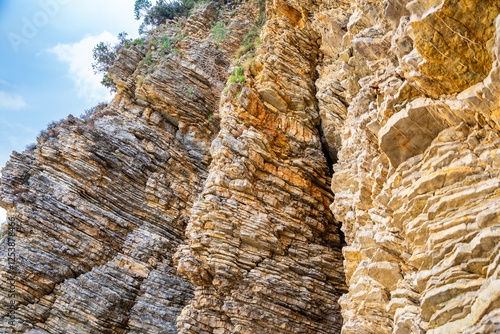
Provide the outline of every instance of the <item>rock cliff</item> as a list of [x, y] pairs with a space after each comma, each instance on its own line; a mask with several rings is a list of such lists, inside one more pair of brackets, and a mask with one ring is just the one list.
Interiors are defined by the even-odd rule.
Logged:
[[[121, 48], [110, 75], [118, 87], [114, 100], [87, 119], [68, 117], [42, 132], [35, 147], [13, 155], [1, 174], [0, 201], [12, 222], [0, 244], [0, 328], [8, 333], [24, 333], [33, 329], [50, 333], [381, 333], [500, 333], [500, 111], [500, 6], [494, 0], [371, 0], [270, 0], [199, 4], [190, 17], [169, 21], [150, 32], [144, 42]], [[245, 46], [255, 34], [261, 34], [255, 49]]]

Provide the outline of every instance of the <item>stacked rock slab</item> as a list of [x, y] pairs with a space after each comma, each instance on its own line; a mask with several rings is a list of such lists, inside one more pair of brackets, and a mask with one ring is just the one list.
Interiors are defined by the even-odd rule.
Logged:
[[221, 99], [221, 130], [211, 146], [212, 164], [199, 201], [193, 206], [190, 222], [186, 230], [187, 244], [180, 247], [176, 255], [178, 271], [191, 279], [196, 288], [193, 298], [178, 319], [179, 333], [339, 333], [342, 325], [337, 299], [345, 290], [341, 253], [342, 240], [338, 225], [329, 209], [334, 197], [329, 189], [330, 179], [328, 166], [323, 152], [319, 127], [320, 117], [315, 96], [316, 67], [319, 53], [318, 36], [312, 27], [306, 8], [299, 3], [291, 4], [284, 1], [267, 1], [266, 23], [261, 34], [262, 45], [258, 49], [255, 60], [246, 71], [246, 84], [231, 83]]
[[[110, 105], [85, 121], [72, 117], [52, 125], [39, 137], [37, 146], [20, 154], [15, 153], [2, 172], [0, 203], [16, 222], [15, 239], [16, 272], [11, 271], [7, 255], [10, 241], [5, 237], [1, 244], [0, 280], [1, 328], [7, 332], [23, 333], [32, 328], [50, 333], [177, 333], [176, 318], [193, 295], [193, 286], [175, 271], [171, 257], [183, 239], [191, 208], [198, 198], [210, 164], [209, 144], [211, 139], [218, 131], [218, 115], [214, 110], [226, 80], [225, 73], [235, 51], [253, 23], [252, 16], [256, 6], [249, 5], [220, 12], [219, 19], [230, 25], [233, 19], [236, 27], [223, 45], [218, 47], [209, 33], [216, 16], [215, 4], [200, 5], [188, 21], [171, 22], [160, 26], [147, 37], [144, 44], [121, 49], [110, 74], [117, 84], [118, 94]], [[162, 57], [152, 49], [166, 34], [172, 41], [179, 36], [187, 37], [176, 44], [177, 50]], [[14, 301], [13, 327], [5, 317]], [[11, 279], [15, 280], [16, 297], [9, 296]], [[195, 34], [191, 33], [193, 22], [201, 22]], [[218, 67], [207, 67], [207, 63], [216, 63]]]
[[[365, 333], [496, 333], [500, 331], [499, 291], [499, 218], [500, 188], [498, 151], [500, 147], [499, 96], [499, 70], [500, 24], [498, 3], [494, 1], [446, 1], [356, 1], [343, 36], [340, 53], [332, 58], [330, 68], [338, 71], [320, 72], [324, 81], [318, 81], [319, 93], [325, 90], [324, 80], [340, 83], [339, 96], [349, 103], [345, 119], [335, 131], [340, 133], [339, 161], [335, 164], [332, 183], [335, 199], [332, 209], [336, 219], [342, 221], [348, 247], [342, 249], [349, 293], [341, 298], [344, 334]], [[331, 104], [320, 103], [320, 114], [325, 115], [337, 113]]]
[[[35, 148], [13, 156], [2, 173], [0, 203], [17, 222], [16, 241], [17, 262], [14, 334], [36, 329], [54, 333], [290, 333], [397, 334], [500, 333], [500, 151], [500, 8], [495, 0], [343, 0], [270, 0], [265, 3], [266, 21], [254, 59], [249, 53], [236, 61], [235, 54], [259, 14], [259, 1], [247, 2], [221, 10], [214, 1], [199, 6], [189, 18], [170, 22], [151, 32], [144, 44], [122, 49], [110, 73], [119, 90], [114, 102], [87, 122], [72, 117], [49, 128]], [[7, 238], [0, 245], [0, 282], [4, 288], [10, 281]], [[216, 20], [223, 22], [229, 33], [218, 42], [209, 33]], [[229, 73], [244, 63], [244, 81], [225, 84]], [[5, 315], [10, 301], [6, 288], [0, 291], [0, 315]], [[175, 50], [161, 50], [161, 42], [166, 34], [175, 44]], [[0, 329], [12, 329], [3, 319]]]
[[[102, 117], [94, 122], [93, 127], [71, 117], [50, 131], [57, 131], [57, 135], [39, 144], [35, 150], [14, 155], [3, 171], [2, 186], [2, 204], [7, 207], [9, 216], [15, 218], [17, 225], [15, 233], [16, 273], [6, 272], [7, 262], [2, 261], [2, 284], [12, 275], [16, 282], [15, 333], [34, 327], [52, 333], [107, 333], [140, 332], [141, 327], [151, 330], [158, 328], [175, 329], [175, 318], [192, 293], [191, 285], [176, 274], [171, 264], [171, 254], [182, 238], [194, 192], [201, 187], [206, 167], [202, 162], [189, 156], [188, 152], [178, 142], [161, 115], [154, 115], [159, 123], [155, 125], [146, 120], [146, 113], [124, 100], [118, 105], [113, 104], [108, 110], [118, 109], [119, 115]], [[2, 312], [7, 312], [7, 289], [2, 289]], [[4, 238], [1, 251], [6, 252], [7, 243]], [[133, 107], [139, 115], [127, 114]], [[155, 290], [153, 300], [150, 295], [151, 289]]]

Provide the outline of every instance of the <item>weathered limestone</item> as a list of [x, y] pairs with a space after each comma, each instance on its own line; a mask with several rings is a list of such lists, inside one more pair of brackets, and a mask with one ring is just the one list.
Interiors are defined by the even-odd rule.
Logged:
[[212, 162], [209, 174], [199, 201], [194, 205], [187, 231], [187, 245], [180, 247], [176, 257], [179, 272], [190, 278], [196, 289], [194, 298], [181, 314], [178, 325], [180, 333], [329, 333], [340, 331], [341, 321], [337, 299], [345, 291], [340, 249], [343, 241], [340, 236], [339, 225], [333, 218], [328, 208], [333, 199], [328, 187], [330, 180], [326, 160], [322, 152], [321, 136], [318, 127], [320, 120], [315, 99], [315, 69], [319, 46], [305, 7], [281, 1], [267, 2], [267, 21], [261, 35], [262, 44], [257, 51], [257, 57], [247, 73], [248, 84], [232, 83], [221, 99], [221, 131], [211, 145]]
[[[163, 328], [175, 331], [175, 318], [192, 294], [192, 286], [176, 274], [169, 255], [182, 240], [190, 206], [205, 177], [206, 165], [183, 148], [161, 115], [156, 116], [157, 124], [145, 118], [147, 113], [125, 99], [117, 99], [105, 110], [109, 112], [116, 110], [117, 115], [100, 117], [91, 125], [71, 117], [50, 129], [58, 134], [46, 140], [40, 137], [36, 150], [14, 155], [3, 171], [1, 202], [17, 220], [16, 241], [17, 266], [16, 333], [31, 328], [43, 329], [50, 333], [80, 333], [85, 332], [114, 333], [152, 331]], [[2, 312], [6, 312], [7, 291], [2, 289]], [[2, 257], [2, 284], [10, 275], [5, 272], [6, 264]], [[162, 310], [156, 313], [144, 313], [144, 308], [154, 308], [155, 304]], [[151, 304], [148, 290], [155, 286], [155, 302]], [[6, 247], [5, 238], [2, 247]]]
[[[13, 155], [2, 175], [0, 204], [19, 220], [17, 235], [19, 265], [14, 334], [33, 329], [56, 333], [282, 333], [405, 334], [496, 333], [500, 331], [500, 62], [500, 8], [495, 0], [418, 0], [329, 1], [271, 0], [222, 7], [213, 1], [199, 6], [189, 18], [166, 23], [150, 33], [144, 44], [122, 49], [110, 74], [119, 87], [115, 101], [86, 122], [72, 117], [47, 129], [36, 149]], [[261, 13], [266, 19], [257, 49], [235, 58], [242, 42]], [[217, 42], [209, 31], [216, 20], [224, 23], [229, 35]], [[4, 286], [11, 276], [4, 255], [0, 264], [0, 281]], [[6, 314], [7, 292], [0, 290], [0, 315]], [[165, 35], [174, 43], [176, 51], [160, 46]], [[0, 245], [0, 254], [6, 253], [6, 238]]]
[[[344, 121], [336, 123], [336, 132], [342, 134], [336, 142], [339, 160], [334, 166], [332, 184], [335, 200], [331, 207], [336, 218], [342, 222], [348, 246], [343, 249], [345, 270], [349, 291], [340, 301], [344, 319], [343, 333], [493, 333], [498, 331], [497, 293], [498, 243], [498, 203], [500, 199], [497, 154], [500, 143], [497, 113], [498, 105], [498, 68], [499, 32], [498, 5], [488, 1], [413, 1], [408, 3], [374, 2], [369, 6], [363, 2], [357, 2], [343, 38], [343, 49], [337, 59], [325, 60], [338, 64], [339, 60], [354, 67], [348, 75], [340, 71], [340, 91], [346, 92], [344, 99], [350, 103]], [[320, 114], [331, 114], [335, 109], [326, 104], [320, 104]]]

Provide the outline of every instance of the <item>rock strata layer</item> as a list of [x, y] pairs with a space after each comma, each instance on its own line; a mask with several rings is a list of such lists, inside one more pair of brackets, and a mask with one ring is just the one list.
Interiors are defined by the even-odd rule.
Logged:
[[[371, 0], [308, 1], [270, 0], [225, 4], [210, 2], [197, 6], [190, 17], [167, 22], [149, 33], [143, 44], [121, 49], [110, 73], [119, 90], [113, 102], [85, 121], [71, 116], [41, 133], [36, 148], [14, 154], [2, 172], [0, 203], [17, 222], [15, 234], [17, 272], [13, 274], [7, 258], [10, 240], [4, 237], [0, 244], [0, 283], [7, 288], [14, 278], [17, 294], [13, 299], [5, 288], [0, 289], [0, 316], [6, 316], [13, 300], [14, 327], [3, 317], [0, 329], [21, 334], [33, 329], [53, 333], [285, 333], [401, 334], [500, 333], [500, 176], [500, 6], [494, 0]], [[216, 21], [225, 38], [214, 39]], [[259, 42], [251, 42], [264, 18]]]
[[[336, 219], [342, 221], [347, 243], [343, 250], [345, 271], [349, 292], [340, 300], [344, 321], [342, 333], [430, 333], [495, 333], [500, 330], [498, 312], [498, 236], [499, 168], [497, 153], [500, 146], [497, 112], [499, 106], [498, 65], [500, 24], [498, 4], [490, 1], [393, 1], [355, 2], [338, 54], [330, 58], [330, 68], [324, 68], [322, 77], [331, 77], [340, 82], [339, 99], [350, 103], [341, 121], [336, 124], [339, 157], [332, 180], [335, 201], [331, 207]], [[336, 108], [320, 103], [320, 114], [338, 113]]]
[[[16, 273], [9, 265], [7, 252], [12, 239], [2, 238], [0, 252], [0, 304], [1, 328], [18, 334], [31, 329], [42, 330], [52, 333], [176, 333], [178, 314], [193, 296], [193, 285], [175, 270], [173, 255], [179, 244], [183, 242], [191, 208], [198, 199], [207, 176], [211, 158], [209, 152], [210, 142], [220, 129], [217, 106], [230, 62], [241, 41], [253, 24], [252, 15], [259, 10], [256, 5], [249, 4], [234, 8], [222, 8], [217, 17], [215, 4], [200, 5], [186, 22], [184, 18], [160, 26], [150, 33], [143, 44], [120, 49], [117, 60], [109, 73], [118, 86], [118, 93], [111, 104], [98, 110], [88, 119], [68, 118], [52, 125], [39, 136], [37, 145], [21, 154], [15, 153], [2, 171], [0, 203], [16, 222], [15, 239]], [[210, 30], [216, 19], [235, 26], [221, 46], [215, 42]], [[164, 40], [170, 40], [175, 48], [156, 48]], [[14, 279], [16, 296], [10, 296], [7, 287]], [[5, 319], [12, 302], [15, 310]], [[191, 26], [198, 22], [195, 35]]]
[[212, 163], [199, 202], [193, 206], [190, 222], [186, 229], [187, 245], [180, 247], [176, 255], [179, 272], [190, 278], [196, 287], [195, 296], [178, 318], [179, 333], [328, 333], [339, 332], [341, 328], [340, 308], [336, 300], [345, 290], [341, 251], [342, 241], [339, 224], [328, 209], [334, 198], [329, 189], [330, 173], [321, 142], [320, 117], [315, 97], [316, 89], [314, 83], [319, 52], [318, 36], [313, 29], [305, 7], [280, 1], [267, 2], [266, 12], [267, 22], [261, 34], [262, 44], [247, 72], [247, 84], [231, 83], [221, 99], [221, 130], [211, 146]]

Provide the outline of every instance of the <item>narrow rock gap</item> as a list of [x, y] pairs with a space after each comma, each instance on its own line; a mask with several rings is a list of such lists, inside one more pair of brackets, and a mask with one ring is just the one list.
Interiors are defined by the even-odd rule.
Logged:
[[332, 177], [334, 173], [333, 166], [337, 161], [337, 150], [329, 145], [324, 134], [321, 123], [320, 125], [316, 126], [321, 140], [322, 151], [327, 161], [328, 168], [329, 174], [328, 172], [328, 177], [331, 178]]

